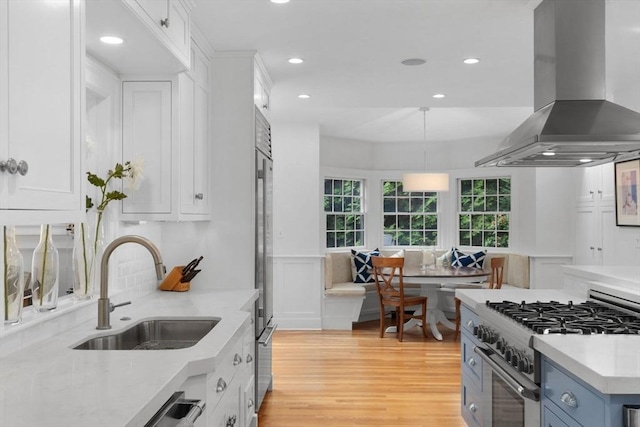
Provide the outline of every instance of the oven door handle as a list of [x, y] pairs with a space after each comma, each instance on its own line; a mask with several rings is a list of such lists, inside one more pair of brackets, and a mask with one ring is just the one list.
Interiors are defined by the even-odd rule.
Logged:
[[533, 387], [521, 383], [525, 381], [530, 382], [527, 378], [522, 378], [524, 381], [520, 381], [514, 377], [511, 373], [508, 372], [495, 361], [491, 357], [492, 353], [488, 350], [475, 346], [473, 351], [480, 356], [486, 364], [487, 364], [492, 368], [494, 372], [502, 378], [509, 386], [523, 397], [531, 400], [538, 401], [540, 400], [540, 388], [535, 386]]

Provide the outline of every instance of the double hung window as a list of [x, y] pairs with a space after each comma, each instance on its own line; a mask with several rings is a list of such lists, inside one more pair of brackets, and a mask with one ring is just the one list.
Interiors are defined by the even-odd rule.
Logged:
[[499, 247], [504, 248], [509, 246], [510, 213], [511, 209], [511, 178], [479, 178], [477, 179], [463, 179], [459, 180], [458, 242], [460, 246]]
[[323, 200], [326, 219], [326, 248], [335, 248], [359, 246], [364, 246], [364, 221], [363, 198], [363, 180], [351, 179], [341, 179], [327, 178], [324, 182], [324, 193]]
[[437, 246], [438, 239], [437, 192], [404, 192], [402, 186], [402, 181], [382, 181], [383, 222], [384, 246]]

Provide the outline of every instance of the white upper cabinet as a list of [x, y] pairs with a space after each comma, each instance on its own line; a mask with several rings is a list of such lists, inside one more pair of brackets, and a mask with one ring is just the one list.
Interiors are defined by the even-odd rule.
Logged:
[[[84, 101], [84, 52], [81, 1], [73, 0], [53, 2], [0, 0], [0, 170], [0, 207], [3, 223], [25, 223], [43, 221], [75, 222], [82, 213], [80, 146], [82, 135], [82, 105]], [[46, 218], [41, 212], [47, 211]]]
[[128, 196], [122, 203], [121, 219], [134, 221], [147, 220], [176, 221], [210, 220], [211, 204], [209, 162], [209, 57], [197, 45], [192, 44], [193, 64], [190, 71], [166, 77], [139, 78], [127, 77], [122, 83], [123, 142], [123, 162], [141, 157], [145, 163], [144, 178], [136, 192], [127, 192]]
[[124, 0], [129, 6], [159, 39], [186, 67], [190, 67], [190, 36], [191, 32], [190, 27], [190, 11], [193, 3], [182, 0]]
[[[121, 75], [146, 75], [173, 74], [189, 69], [191, 62], [191, 22], [190, 13], [194, 4], [193, 0], [92, 0], [86, 2], [86, 48], [88, 53]], [[124, 39], [123, 43], [118, 45], [106, 45], [99, 40], [102, 35], [115, 35]]]
[[259, 56], [256, 56], [254, 63], [254, 104], [269, 121], [270, 119], [270, 95], [272, 84], [261, 60]]

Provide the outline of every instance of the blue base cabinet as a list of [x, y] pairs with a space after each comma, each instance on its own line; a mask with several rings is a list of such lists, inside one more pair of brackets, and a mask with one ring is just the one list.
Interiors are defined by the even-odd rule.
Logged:
[[599, 392], [548, 358], [542, 357], [542, 397], [541, 401], [542, 409], [542, 426], [549, 427], [618, 427], [623, 426], [623, 405], [640, 404], [640, 395], [604, 395]]

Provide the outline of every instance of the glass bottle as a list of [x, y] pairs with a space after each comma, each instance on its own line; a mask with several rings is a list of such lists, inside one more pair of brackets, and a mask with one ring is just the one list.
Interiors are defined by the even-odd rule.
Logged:
[[24, 266], [23, 257], [17, 247], [15, 235], [15, 227], [4, 227], [4, 281], [4, 320], [5, 324], [15, 324], [20, 322], [22, 318], [22, 313], [24, 293]]
[[34, 308], [39, 312], [54, 310], [57, 306], [59, 287], [59, 260], [58, 251], [53, 242], [51, 230], [49, 224], [41, 224], [40, 240], [33, 253], [31, 272], [32, 288], [32, 300]]

